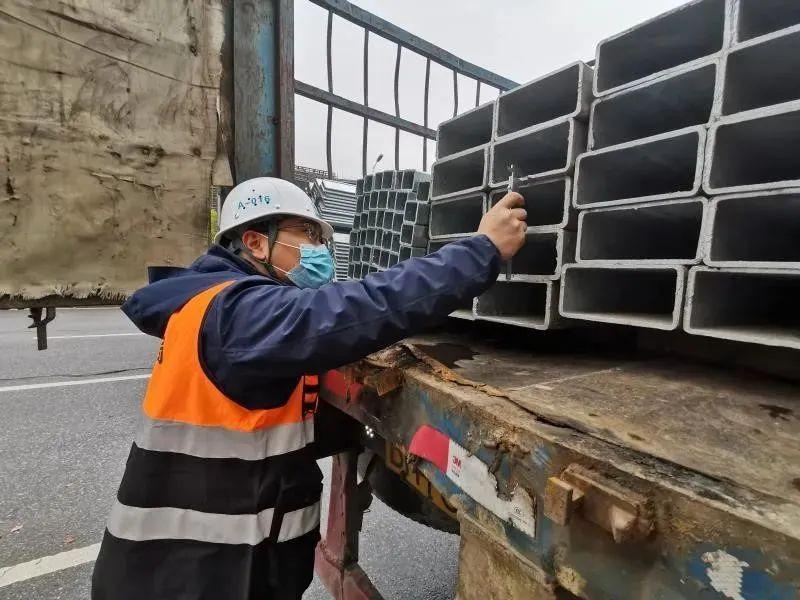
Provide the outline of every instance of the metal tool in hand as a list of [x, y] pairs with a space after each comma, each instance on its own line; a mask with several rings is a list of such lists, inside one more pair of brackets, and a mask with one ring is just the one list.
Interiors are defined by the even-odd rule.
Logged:
[[509, 167], [509, 172], [510, 174], [508, 182], [508, 186], [507, 190], [510, 192], [518, 192], [519, 186], [518, 179], [516, 173], [516, 168], [514, 164], [510, 164]]

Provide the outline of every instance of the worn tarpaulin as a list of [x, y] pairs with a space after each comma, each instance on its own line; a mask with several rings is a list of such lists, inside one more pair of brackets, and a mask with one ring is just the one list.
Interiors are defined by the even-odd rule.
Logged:
[[209, 188], [213, 161], [217, 152], [217, 104], [222, 63], [220, 53], [224, 35], [222, 0], [106, 2], [95, 0], [68, 2], [53, 0], [0, 0], [0, 207], [0, 294], [32, 299], [54, 294], [76, 297], [126, 295], [146, 282], [146, 264], [188, 265], [207, 245]]

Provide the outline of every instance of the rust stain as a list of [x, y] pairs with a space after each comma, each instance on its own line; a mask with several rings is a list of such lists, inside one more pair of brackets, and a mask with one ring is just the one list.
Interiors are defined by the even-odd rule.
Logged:
[[428, 355], [421, 349], [414, 344], [405, 342], [398, 345], [404, 348], [420, 361], [429, 367], [435, 375], [445, 382], [449, 382], [468, 387], [471, 387], [488, 395], [510, 399], [509, 394], [498, 388], [489, 385], [476, 382], [459, 375], [445, 365]]

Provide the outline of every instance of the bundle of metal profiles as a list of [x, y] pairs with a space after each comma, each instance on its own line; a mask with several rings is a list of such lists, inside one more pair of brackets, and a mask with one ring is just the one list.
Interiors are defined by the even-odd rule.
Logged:
[[682, 328], [689, 333], [769, 345], [800, 348], [800, 323], [795, 312], [800, 302], [800, 156], [790, 149], [800, 146], [800, 11], [797, 4], [751, 0], [697, 0], [599, 43], [588, 137], [588, 152], [578, 157], [572, 203], [579, 211], [576, 262], [564, 268], [560, 309], [564, 317], [669, 330]]
[[426, 173], [414, 170], [382, 171], [358, 180], [356, 184], [357, 198], [356, 211], [350, 236], [349, 277], [359, 279], [370, 273], [385, 270], [406, 259], [425, 255], [427, 251], [430, 176]]
[[476, 232], [482, 214], [506, 192], [512, 171], [529, 213], [526, 246], [506, 267], [496, 285], [456, 315], [538, 329], [567, 326], [581, 320], [668, 330], [800, 349], [800, 321], [795, 314], [800, 302], [800, 154], [792, 150], [800, 145], [800, 11], [795, 3], [748, 0], [696, 0], [599, 43], [594, 68], [579, 62], [503, 93], [497, 99], [440, 124], [431, 184], [430, 250]]
[[527, 328], [543, 330], [563, 325], [557, 311], [562, 265], [574, 258], [576, 218], [571, 203], [572, 173], [577, 155], [586, 149], [586, 133], [591, 97], [592, 68], [581, 62], [576, 62], [547, 75], [503, 93], [495, 101], [478, 107], [441, 124], [438, 129], [437, 160], [433, 166], [431, 189], [430, 229], [430, 251], [476, 232], [482, 217], [507, 191], [513, 170], [515, 190], [523, 196], [528, 214], [526, 240], [523, 249], [504, 266], [497, 283], [484, 294], [452, 315], [461, 318], [501, 322]]
[[314, 201], [320, 213], [321, 217], [333, 226], [335, 230], [345, 233], [351, 230], [356, 209], [356, 188], [355, 184], [340, 181], [324, 179], [316, 179], [309, 187], [309, 194]]
[[356, 184], [335, 180], [317, 178], [310, 183], [308, 193], [314, 201], [322, 218], [333, 226], [334, 232], [333, 247], [336, 265], [336, 280], [340, 281], [348, 279], [350, 244], [350, 232], [353, 226], [353, 220], [356, 213]]

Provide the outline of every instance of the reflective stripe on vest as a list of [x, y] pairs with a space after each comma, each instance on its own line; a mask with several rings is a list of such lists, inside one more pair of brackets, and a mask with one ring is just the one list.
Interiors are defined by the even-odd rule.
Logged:
[[[117, 501], [112, 509], [107, 526], [110, 533], [119, 538], [135, 541], [148, 541], [166, 539], [181, 539], [223, 544], [241, 544], [256, 545], [269, 538], [274, 515], [274, 508], [268, 508], [256, 514], [226, 514], [208, 513], [171, 507], [144, 508], [127, 506]], [[284, 514], [277, 541], [281, 542], [296, 538], [315, 529], [320, 522], [320, 502]]]
[[243, 432], [225, 429], [220, 427], [205, 427], [176, 422], [155, 420], [146, 417], [136, 439], [137, 447], [147, 450], [178, 453], [203, 458], [238, 458], [244, 460], [259, 460], [299, 450], [314, 441], [314, 419], [307, 419], [298, 423], [290, 423], [252, 432]]
[[[146, 481], [164, 481], [156, 488], [141, 487], [134, 507], [120, 494], [108, 522], [108, 531], [116, 537], [132, 541], [180, 539], [226, 544], [257, 544], [271, 538], [278, 542], [296, 538], [314, 530], [319, 525], [319, 490], [299, 489], [299, 498], [284, 497], [284, 489], [264, 488], [261, 469], [272, 467], [253, 464], [252, 480], [223, 481], [220, 490], [226, 485], [236, 485], [239, 493], [252, 489], [252, 506], [265, 509], [253, 514], [228, 514], [191, 509], [208, 505], [207, 487], [202, 483], [212, 472], [224, 480], [227, 469], [206, 470], [214, 460], [268, 461], [274, 457], [300, 451], [313, 442], [318, 383], [317, 376], [301, 377], [285, 403], [277, 408], [250, 410], [225, 396], [207, 376], [200, 358], [200, 335], [207, 312], [215, 297], [233, 282], [226, 282], [199, 293], [171, 316], [143, 403], [144, 422], [136, 441], [137, 461], [129, 461], [121, 492], [125, 489], [125, 483], [144, 477]], [[195, 463], [199, 497], [184, 496], [182, 507], [160, 505], [158, 498], [169, 497], [170, 484], [180, 486], [180, 477], [186, 477], [186, 471], [179, 472], [176, 480], [170, 471], [177, 462], [163, 460], [163, 453], [179, 454], [201, 460]], [[215, 512], [225, 505], [225, 497], [216, 496], [212, 504]], [[274, 485], [283, 486], [284, 477], [279, 471]], [[278, 506], [269, 506], [276, 498], [280, 499]], [[293, 478], [288, 476], [288, 486], [292, 486]], [[242, 469], [229, 469], [241, 474]]]

